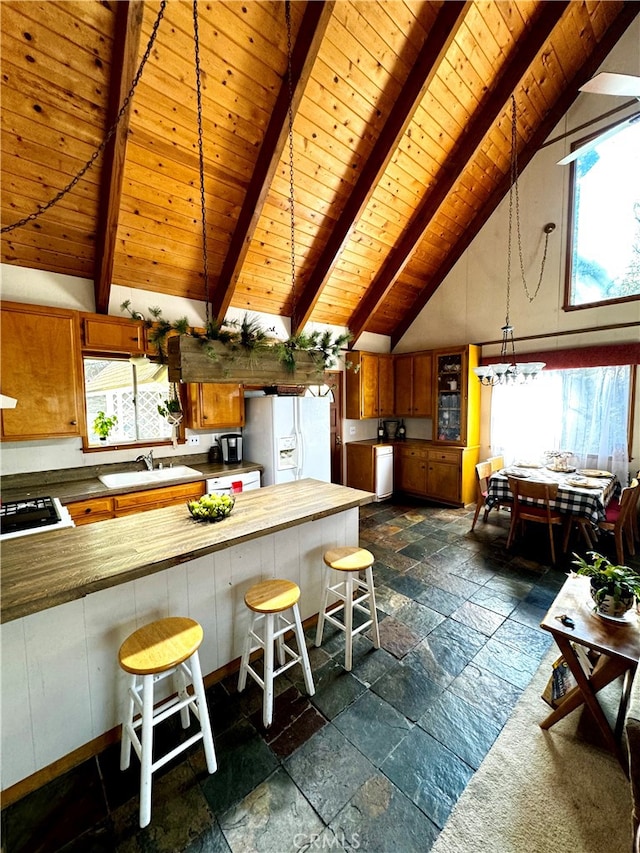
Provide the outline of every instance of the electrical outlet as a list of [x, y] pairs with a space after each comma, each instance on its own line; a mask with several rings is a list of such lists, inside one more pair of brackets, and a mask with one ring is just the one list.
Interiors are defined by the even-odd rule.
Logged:
[[192, 435], [187, 437], [187, 445], [199, 445], [200, 441], [200, 437], [196, 435]]
[[356, 433], [356, 427], [354, 426], [350, 426], [349, 430], [349, 434], [351, 435], [355, 435]]

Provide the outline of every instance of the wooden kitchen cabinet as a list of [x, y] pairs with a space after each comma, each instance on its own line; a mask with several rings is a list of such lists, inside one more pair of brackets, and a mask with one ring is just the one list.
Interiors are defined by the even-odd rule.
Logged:
[[81, 313], [80, 318], [82, 337], [82, 350], [101, 354], [109, 352], [131, 355], [144, 355], [146, 350], [146, 332], [144, 322], [130, 319], [98, 314]]
[[245, 422], [245, 412], [243, 386], [226, 383], [190, 383], [185, 386], [186, 408], [185, 413], [185, 426], [191, 429], [211, 429], [230, 428], [243, 426]]
[[66, 505], [66, 507], [70, 514], [76, 526], [82, 525], [104, 520], [115, 517], [114, 498], [107, 496], [85, 500], [72, 502]]
[[428, 494], [427, 483], [427, 468], [428, 450], [410, 445], [402, 445], [394, 444], [394, 451], [395, 458], [394, 465], [394, 491], [404, 492], [425, 498]]
[[83, 435], [84, 419], [83, 389], [78, 312], [40, 306], [3, 302], [1, 306], [1, 337], [2, 393], [18, 400], [16, 408], [1, 410], [1, 438], [8, 441], [77, 437]]
[[118, 517], [174, 505], [200, 498], [205, 492], [205, 481], [199, 481], [190, 483], [173, 485], [156, 489], [133, 492], [113, 496], [115, 516]]
[[346, 443], [347, 478], [345, 484], [349, 487], [371, 492], [375, 492], [375, 444], [361, 444], [354, 442]]
[[479, 444], [480, 434], [480, 383], [472, 369], [478, 365], [479, 355], [479, 346], [469, 346], [440, 350], [433, 352], [434, 366], [434, 423], [433, 440], [438, 443], [455, 444], [461, 446], [474, 446]]
[[178, 504], [201, 497], [205, 492], [205, 481], [198, 481], [184, 484], [179, 484], [153, 489], [144, 490], [111, 496], [105, 496], [67, 503], [66, 507], [77, 526], [101, 521], [112, 518]]
[[346, 418], [351, 419], [363, 419], [389, 417], [394, 415], [394, 384], [393, 355], [354, 351], [346, 356], [350, 366], [346, 371]]
[[475, 500], [475, 469], [479, 456], [479, 446], [460, 448], [456, 447], [442, 448], [426, 443], [422, 444], [415, 442], [404, 445], [396, 443], [394, 447], [395, 459], [395, 490], [443, 503], [461, 506], [471, 503]]
[[395, 409], [394, 413], [396, 417], [431, 417], [433, 413], [433, 405], [432, 352], [426, 351], [394, 356], [394, 383]]

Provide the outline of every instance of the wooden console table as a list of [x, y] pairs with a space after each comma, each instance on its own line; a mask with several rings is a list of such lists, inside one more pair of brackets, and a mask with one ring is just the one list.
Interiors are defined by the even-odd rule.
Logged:
[[[541, 623], [541, 627], [551, 633], [578, 685], [568, 693], [554, 711], [540, 724], [542, 729], [548, 729], [573, 710], [585, 704], [591, 712], [609, 748], [618, 758], [624, 768], [627, 764], [619, 740], [609, 723], [596, 696], [601, 689], [621, 675], [627, 674], [625, 681], [629, 683], [640, 659], [640, 618], [634, 611], [630, 620], [623, 623], [601, 617], [594, 613], [589, 592], [589, 578], [570, 575]], [[585, 673], [575, 652], [572, 644], [578, 644], [601, 654], [590, 675]], [[574, 623], [574, 628], [566, 627], [557, 617], [565, 613]], [[624, 713], [626, 691], [624, 687], [618, 721]]]

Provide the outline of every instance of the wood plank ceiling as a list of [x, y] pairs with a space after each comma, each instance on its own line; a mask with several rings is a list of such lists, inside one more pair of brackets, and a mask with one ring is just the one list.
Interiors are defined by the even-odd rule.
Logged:
[[[65, 187], [101, 145], [104, 149], [72, 190], [45, 212], [2, 235], [2, 262], [93, 279], [98, 311], [107, 311], [111, 283], [209, 302], [212, 316], [222, 319], [230, 306], [291, 317], [294, 333], [308, 321], [348, 326], [357, 338], [364, 330], [400, 338], [509, 188], [511, 95], [516, 99], [519, 168], [524, 167], [636, 15], [640, 4], [615, 0], [556, 2], [423, 2], [419, 0], [346, 0], [292, 3], [291, 87], [288, 81], [287, 33], [284, 2], [200, 0], [198, 8], [207, 240], [207, 283], [203, 261], [192, 2], [130, 2], [107, 0], [4, 0], [0, 6], [2, 85], [2, 228], [30, 215]], [[288, 107], [293, 104], [295, 278], [292, 274]], [[130, 103], [108, 142], [104, 144], [155, 30], [155, 39]]]

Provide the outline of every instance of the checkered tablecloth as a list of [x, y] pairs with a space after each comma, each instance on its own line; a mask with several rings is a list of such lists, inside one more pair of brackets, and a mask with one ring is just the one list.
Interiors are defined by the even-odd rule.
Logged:
[[[527, 479], [551, 483], [558, 483], [559, 487], [557, 498], [551, 502], [551, 507], [562, 513], [572, 514], [588, 518], [594, 525], [605, 518], [605, 508], [616, 492], [617, 478], [613, 476], [606, 478], [588, 478], [593, 482], [602, 482], [602, 489], [583, 488], [569, 485], [567, 481], [572, 479], [572, 473], [554, 472], [546, 468], [536, 469], [527, 469]], [[513, 500], [508, 485], [507, 472], [503, 470], [492, 475], [489, 481], [486, 502], [490, 508], [499, 502], [507, 502]], [[526, 499], [522, 502], [535, 505], [543, 502]]]

